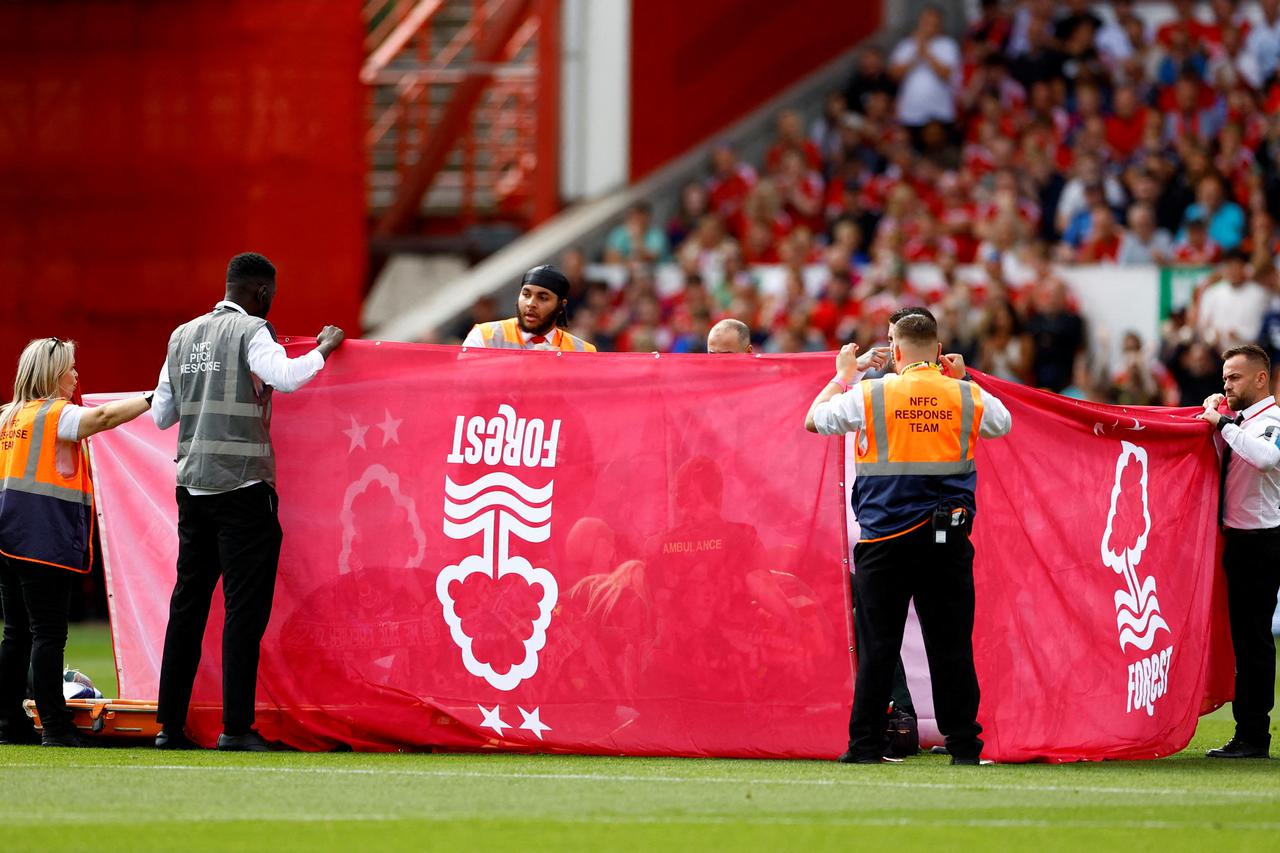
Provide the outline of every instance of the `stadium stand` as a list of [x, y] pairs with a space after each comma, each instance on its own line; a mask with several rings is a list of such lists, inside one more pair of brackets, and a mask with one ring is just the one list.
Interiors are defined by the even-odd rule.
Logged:
[[[748, 163], [726, 144], [716, 147], [702, 180], [685, 185], [670, 219], [656, 223], [648, 203], [634, 204], [607, 237], [593, 264], [575, 247], [562, 260], [574, 284], [573, 333], [593, 339], [602, 350], [699, 351], [710, 324], [729, 316], [749, 324], [758, 352], [814, 351], [883, 339], [886, 317], [905, 304], [926, 302], [940, 315], [949, 346], [988, 372], [1086, 399], [1137, 404], [1197, 404], [1217, 379], [1216, 351], [1232, 343], [1257, 341], [1280, 353], [1280, 308], [1275, 261], [1280, 173], [1280, 90], [1280, 2], [1114, 3], [982, 0], [958, 37], [926, 31], [939, 23], [927, 16], [897, 44], [865, 47], [843, 91], [830, 91], [808, 127], [798, 111], [782, 110], [765, 156]], [[1079, 264], [1152, 264], [1215, 267], [1197, 280], [1191, 305], [1171, 312], [1154, 342], [1127, 333], [1118, 347], [1090, 348], [1088, 331], [1062, 273]], [[929, 43], [929, 63], [910, 63], [921, 42]]]

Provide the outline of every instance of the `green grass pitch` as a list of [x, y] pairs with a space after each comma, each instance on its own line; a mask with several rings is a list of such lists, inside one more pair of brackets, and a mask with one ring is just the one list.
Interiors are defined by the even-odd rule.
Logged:
[[[363, 850], [916, 850], [1280, 850], [1280, 761], [1213, 762], [1202, 757], [1205, 749], [1223, 743], [1232, 732], [1229, 711], [1205, 718], [1188, 750], [1162, 761], [951, 768], [943, 757], [923, 756], [898, 766], [848, 767], [833, 762], [600, 758], [563, 756], [159, 753], [145, 748], [46, 750], [36, 747], [0, 747], [0, 851], [110, 850], [114, 851]], [[114, 694], [113, 660], [104, 626], [74, 627], [67, 662], [92, 674], [107, 695]]]

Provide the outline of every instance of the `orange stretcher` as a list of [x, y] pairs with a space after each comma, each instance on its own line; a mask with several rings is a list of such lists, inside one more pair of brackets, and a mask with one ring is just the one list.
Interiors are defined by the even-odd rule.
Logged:
[[[75, 725], [81, 733], [95, 738], [126, 739], [154, 739], [162, 727], [156, 720], [157, 706], [156, 701], [117, 699], [66, 699], [66, 707], [72, 712]], [[34, 701], [25, 700], [24, 708], [38, 730], [43, 728]]]

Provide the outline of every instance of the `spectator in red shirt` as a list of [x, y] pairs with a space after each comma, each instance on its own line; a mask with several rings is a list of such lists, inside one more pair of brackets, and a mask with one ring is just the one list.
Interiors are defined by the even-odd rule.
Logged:
[[803, 155], [797, 150], [791, 149], [783, 152], [777, 173], [773, 179], [784, 211], [794, 223], [803, 224], [816, 231], [825, 231], [825, 221], [823, 215], [824, 183], [820, 173], [808, 168]]
[[757, 182], [756, 171], [748, 165], [740, 163], [736, 151], [730, 146], [723, 144], [716, 146], [712, 153], [712, 163], [713, 173], [706, 183], [710, 209], [718, 214], [726, 221], [731, 221], [740, 215], [744, 204]]
[[760, 181], [752, 191], [735, 225], [735, 231], [743, 245], [744, 259], [748, 264], [777, 262], [776, 242], [790, 232], [794, 224], [784, 209], [776, 187], [770, 179]]
[[1173, 0], [1172, 4], [1175, 12], [1175, 18], [1161, 26], [1157, 31], [1156, 41], [1161, 47], [1168, 48], [1173, 45], [1176, 37], [1175, 32], [1179, 31], [1186, 36], [1188, 42], [1194, 43], [1203, 40], [1206, 36], [1206, 25], [1197, 18], [1195, 10], [1196, 4], [1195, 0]]
[[1218, 262], [1222, 256], [1222, 249], [1209, 235], [1203, 215], [1193, 215], [1187, 219], [1183, 236], [1175, 244], [1173, 252], [1173, 263], [1184, 265], [1210, 265]]
[[903, 256], [906, 261], [913, 263], [936, 263], [944, 255], [955, 257], [958, 253], [957, 242], [945, 235], [937, 219], [926, 213], [919, 217], [919, 229], [917, 234], [906, 241], [903, 247]]
[[1131, 84], [1117, 87], [1113, 95], [1113, 112], [1106, 120], [1106, 142], [1118, 159], [1127, 160], [1135, 153], [1142, 141], [1144, 131], [1154, 115], [1151, 110], [1140, 102], [1135, 88]]
[[777, 237], [767, 221], [752, 219], [746, 221], [745, 228], [741, 242], [744, 262], [749, 265], [762, 264], [776, 264], [779, 259], [777, 248]]
[[1104, 204], [1096, 204], [1091, 210], [1089, 232], [1078, 253], [1078, 260], [1082, 263], [1115, 263], [1121, 240], [1121, 232], [1116, 224], [1114, 215], [1109, 207]]
[[1209, 5], [1212, 16], [1211, 23], [1201, 25], [1201, 36], [1208, 44], [1221, 47], [1228, 38], [1228, 30], [1236, 30], [1239, 36], [1247, 35], [1251, 23], [1243, 12], [1239, 10], [1237, 0], [1210, 0]]
[[852, 295], [852, 281], [847, 271], [834, 272], [827, 284], [823, 298], [815, 305], [810, 316], [810, 323], [824, 335], [829, 349], [837, 349], [850, 338], [861, 314], [861, 305]]
[[812, 170], [821, 171], [823, 165], [821, 153], [813, 141], [805, 135], [801, 114], [794, 110], [784, 110], [779, 115], [777, 121], [777, 138], [766, 154], [766, 169], [769, 174], [777, 173], [781, 169], [783, 156], [788, 151], [797, 151], [802, 155], [807, 166]]

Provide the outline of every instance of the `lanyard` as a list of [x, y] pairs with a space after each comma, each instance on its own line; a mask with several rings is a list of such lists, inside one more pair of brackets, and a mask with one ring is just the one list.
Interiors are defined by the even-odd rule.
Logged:
[[920, 361], [906, 366], [902, 369], [901, 374], [904, 374], [917, 369], [928, 368], [932, 368], [942, 372], [942, 368], [939, 363], [928, 361]]

